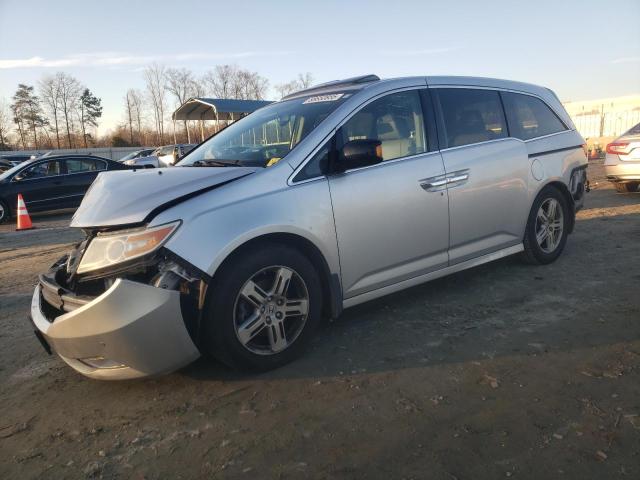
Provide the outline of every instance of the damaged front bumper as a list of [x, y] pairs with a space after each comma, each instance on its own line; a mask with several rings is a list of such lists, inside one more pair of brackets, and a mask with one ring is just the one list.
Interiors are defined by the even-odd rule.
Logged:
[[185, 366], [201, 355], [185, 323], [184, 308], [180, 290], [165, 288], [123, 278], [116, 278], [104, 292], [95, 297], [77, 295], [57, 284], [54, 275], [43, 275], [33, 294], [30, 313], [38, 337], [45, 347], [49, 346], [69, 365], [80, 373], [92, 378], [110, 380], [139, 378], [167, 373]]

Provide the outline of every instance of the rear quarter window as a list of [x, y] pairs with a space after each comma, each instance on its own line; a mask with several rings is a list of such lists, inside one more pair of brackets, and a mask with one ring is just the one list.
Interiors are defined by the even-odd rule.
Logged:
[[502, 96], [504, 104], [511, 135], [522, 140], [527, 140], [563, 131], [567, 129], [563, 123], [551, 109], [541, 100], [533, 96], [507, 92], [502, 92]]
[[483, 142], [507, 137], [506, 123], [500, 99], [498, 92], [493, 90], [456, 88], [435, 89], [440, 106], [442, 120], [444, 124], [444, 131], [445, 143], [448, 148]]

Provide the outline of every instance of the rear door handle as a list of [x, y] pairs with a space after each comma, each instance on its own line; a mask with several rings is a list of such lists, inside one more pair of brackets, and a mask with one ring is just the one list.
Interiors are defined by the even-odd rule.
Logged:
[[420, 186], [426, 191], [436, 191], [442, 187], [446, 186], [447, 182], [446, 178], [433, 177], [435, 178], [431, 178], [420, 180]]
[[463, 181], [468, 180], [469, 176], [469, 175], [465, 173], [466, 174], [462, 174], [447, 178], [447, 182], [448, 184], [455, 183]]

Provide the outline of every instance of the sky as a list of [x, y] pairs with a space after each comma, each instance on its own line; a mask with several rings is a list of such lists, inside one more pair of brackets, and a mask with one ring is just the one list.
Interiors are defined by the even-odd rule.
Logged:
[[[565, 101], [640, 94], [640, 0], [473, 1], [341, 0], [200, 1], [74, 0], [0, 0], [0, 98], [9, 101], [19, 83], [36, 84], [42, 76], [60, 71], [69, 72], [102, 99], [104, 110], [100, 131], [105, 131], [124, 119], [123, 96], [128, 88], [145, 88], [141, 70], [153, 61], [170, 67], [189, 68], [199, 75], [219, 64], [234, 64], [266, 76], [272, 86], [292, 80], [300, 73], [310, 72], [318, 83], [372, 72], [382, 77], [417, 75], [466, 75], [495, 77], [538, 83], [551, 88]], [[273, 88], [269, 96], [276, 98]]]

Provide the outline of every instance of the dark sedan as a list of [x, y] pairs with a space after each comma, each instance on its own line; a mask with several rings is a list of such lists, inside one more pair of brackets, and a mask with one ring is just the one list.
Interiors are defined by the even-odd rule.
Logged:
[[35, 159], [24, 162], [14, 167], [0, 175], [0, 223], [15, 215], [17, 204], [17, 195], [22, 193], [29, 213], [78, 207], [85, 193], [98, 174], [102, 171], [126, 169], [130, 167], [118, 162], [96, 156], [82, 155], [61, 155]]

